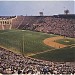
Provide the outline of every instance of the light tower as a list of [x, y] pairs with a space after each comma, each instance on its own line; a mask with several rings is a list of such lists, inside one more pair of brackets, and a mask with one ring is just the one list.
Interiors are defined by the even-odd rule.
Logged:
[[43, 16], [43, 12], [39, 12], [40, 16]]

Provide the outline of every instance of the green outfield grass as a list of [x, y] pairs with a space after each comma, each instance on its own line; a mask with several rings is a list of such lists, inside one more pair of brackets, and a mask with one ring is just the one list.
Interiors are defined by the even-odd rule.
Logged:
[[69, 47], [55, 50], [44, 53], [40, 54], [38, 54], [31, 57], [44, 60], [53, 61], [62, 61], [60, 62], [65, 61], [70, 61], [75, 62], [75, 46], [73, 47]]
[[[0, 45], [9, 49], [16, 51], [18, 51], [25, 54], [25, 55], [35, 53], [42, 52], [46, 50], [53, 49], [53, 48], [48, 46], [43, 43], [43, 40], [47, 38], [56, 36], [57, 35], [45, 34], [47, 33], [36, 32], [25, 30], [3, 30], [5, 31], [0, 30]], [[23, 52], [23, 47], [24, 47], [24, 51]], [[23, 45], [24, 42], [24, 46]]]
[[[71, 45], [65, 48], [59, 49], [55, 49], [54, 51], [54, 48], [48, 46], [43, 43], [43, 41], [44, 39], [57, 36], [57, 35], [50, 34], [39, 32], [35, 32], [27, 30], [0, 30], [0, 46], [2, 46], [8, 49], [18, 53], [19, 52], [24, 54], [25, 55], [31, 55], [29, 54], [33, 55], [33, 56], [30, 57], [41, 59], [43, 60], [54, 61], [75, 61], [75, 38], [66, 38], [58, 40], [56, 40], [56, 42], [67, 45]], [[24, 46], [24, 50], [23, 52], [23, 48]], [[49, 50], [48, 51], [48, 52], [45, 51]], [[42, 52], [44, 53], [39, 53]], [[35, 55], [32, 54], [37, 54]]]
[[59, 43], [62, 44], [69, 46], [61, 49], [57, 49], [43, 53], [32, 56], [34, 58], [42, 59], [43, 60], [56, 61], [75, 61], [75, 38], [70, 38], [66, 37], [66, 38], [54, 41]]

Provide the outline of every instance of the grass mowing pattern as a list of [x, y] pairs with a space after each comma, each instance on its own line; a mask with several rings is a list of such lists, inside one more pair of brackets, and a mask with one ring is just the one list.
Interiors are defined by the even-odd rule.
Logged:
[[1, 29], [0, 34], [0, 45], [1, 45], [5, 47], [13, 50], [17, 50], [21, 52], [22, 52], [23, 44], [23, 35], [24, 37], [24, 53], [27, 54], [40, 52], [50, 49], [52, 49], [52, 47], [50, 47], [44, 44], [43, 41], [44, 39], [55, 36], [56, 35], [45, 34], [47, 33], [36, 32], [25, 30], [26, 31], [18, 30], [8, 30], [2, 31]]
[[59, 49], [51, 51], [45, 53], [39, 54], [32, 56], [34, 58], [42, 59], [42, 60], [55, 61], [62, 61], [60, 62], [65, 61], [71, 61], [75, 62], [75, 47], [70, 48], [72, 47], [67, 47], [65, 48]]

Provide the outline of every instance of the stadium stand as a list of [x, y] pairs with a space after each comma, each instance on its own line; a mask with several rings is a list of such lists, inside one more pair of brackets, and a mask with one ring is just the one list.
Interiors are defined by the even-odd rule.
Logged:
[[13, 28], [12, 27], [12, 19], [16, 17], [14, 16], [0, 16], [0, 30], [5, 30]]
[[10, 51], [0, 47], [0, 74], [23, 74], [27, 75], [28, 74], [29, 75], [34, 74], [38, 75], [43, 74], [75, 74], [75, 63], [73, 62], [53, 62], [41, 60], [29, 58], [30, 57], [24, 57], [24, 56], [20, 54], [16, 54]]
[[[17, 54], [5, 49], [0, 47], [0, 73], [3, 74], [30, 74], [28, 75], [33, 74], [39, 75], [42, 74], [75, 74], [75, 62], [55, 62], [40, 60], [27, 57], [25, 57], [21, 54]], [[70, 37], [75, 37], [75, 19], [73, 18], [55, 17], [57, 16], [21, 16], [23, 15], [19, 16], [6, 17], [6, 19], [12, 19], [12, 29], [25, 29], [35, 31], [43, 32], [47, 33], [51, 33], [55, 34], [62, 35]], [[9, 27], [5, 25], [4, 29], [8, 29]], [[0, 29], [2, 29], [2, 25], [0, 25]], [[0, 18], [5, 18], [1, 16]]]
[[50, 33], [62, 35], [70, 37], [75, 37], [75, 19], [70, 18], [72, 19], [68, 18], [70, 19], [64, 18], [63, 18], [52, 16], [18, 16], [17, 18], [12, 21], [13, 25], [12, 24], [13, 28], [22, 29], [26, 29], [35, 31], [39, 31], [47, 33]]
[[[10, 28], [10, 24], [9, 27], [5, 25], [5, 28], [3, 25], [4, 29], [10, 29], [12, 28], [13, 29], [24, 29], [36, 31], [39, 31], [47, 33], [51, 33], [65, 36], [71, 37], [75, 37], [75, 16], [71, 15], [67, 16], [69, 15], [65, 16], [67, 15], [61, 15], [47, 16], [24, 16], [20, 15], [22, 16], [7, 16], [9, 17], [5, 16], [5, 19], [12, 19], [12, 24], [11, 28]], [[1, 19], [4, 19], [4, 16], [0, 16]], [[0, 24], [0, 29], [2, 29], [2, 27]]]

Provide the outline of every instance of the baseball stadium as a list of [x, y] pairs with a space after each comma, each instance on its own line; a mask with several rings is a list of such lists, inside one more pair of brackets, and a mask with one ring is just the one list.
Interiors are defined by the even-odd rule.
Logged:
[[50, 16], [45, 16], [44, 17], [43, 12], [39, 12], [40, 15], [38, 16], [22, 16], [24, 15], [16, 16], [0, 16], [0, 75], [9, 74], [15, 74], [34, 75], [49, 74], [47, 75], [56, 74], [75, 74], [75, 14], [68, 14], [69, 10], [64, 10], [65, 14], [54, 15]]
[[[13, 59], [13, 56], [12, 59], [11, 58], [11, 51], [13, 55], [13, 53], [14, 53], [25, 56], [26, 57], [29, 59], [29, 58], [34, 61], [35, 60], [47, 62], [47, 61], [54, 62], [60, 62], [58, 63], [69, 62], [67, 63], [74, 62], [75, 60], [75, 34], [74, 36], [75, 30], [74, 32], [75, 19], [70, 19], [72, 18], [67, 19], [67, 17], [65, 18], [61, 17], [63, 16], [56, 17], [58, 16], [14, 16], [10, 17], [6, 17], [6, 21], [5, 19], [0, 21], [1, 25], [0, 26], [0, 49], [1, 47], [0, 51], [2, 55], [0, 56], [4, 59], [7, 59], [8, 57], [9, 56], [9, 60], [11, 60]], [[4, 49], [5, 50], [7, 50], [5, 54]], [[73, 65], [75, 63], [72, 63], [72, 67]], [[8, 53], [9, 55], [7, 55]], [[3, 50], [3, 53], [2, 51]], [[5, 58], [4, 56], [5, 55]]]

